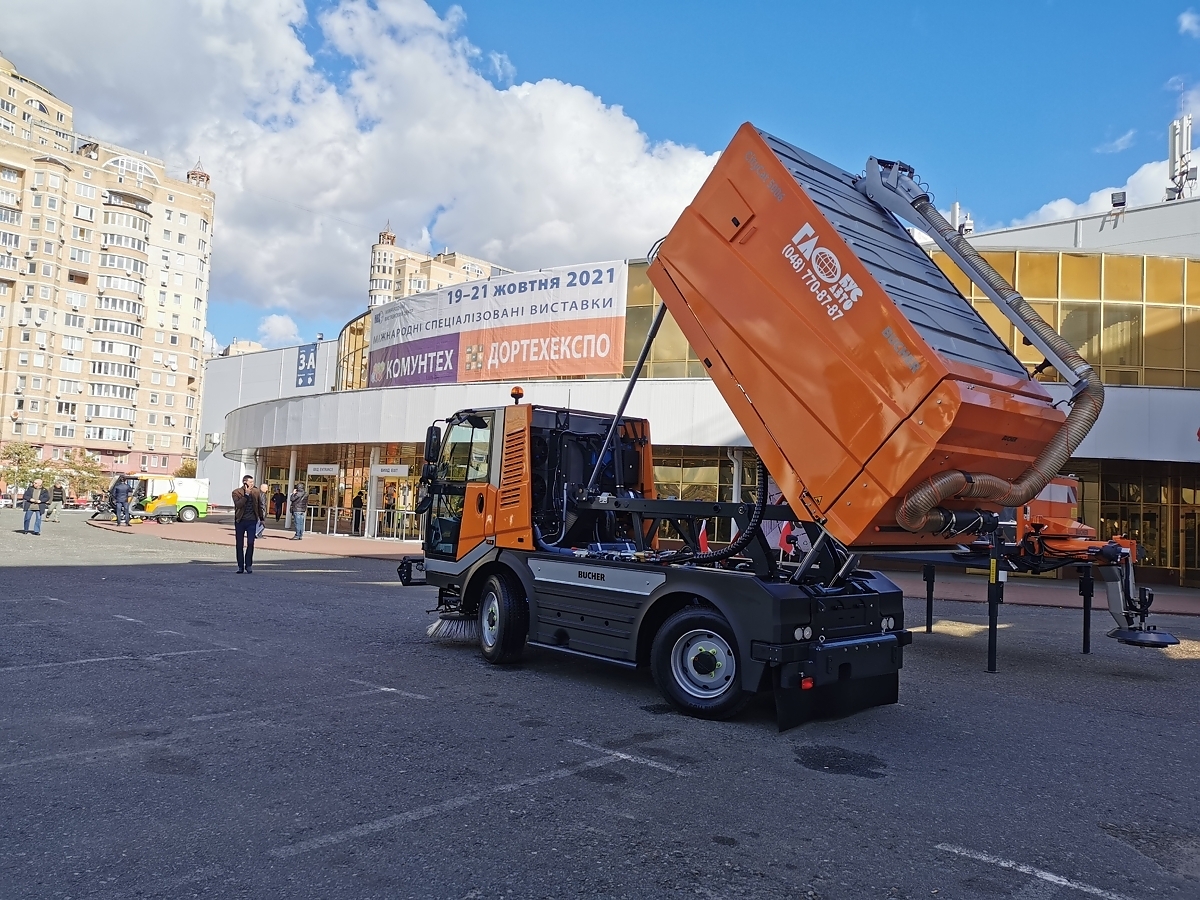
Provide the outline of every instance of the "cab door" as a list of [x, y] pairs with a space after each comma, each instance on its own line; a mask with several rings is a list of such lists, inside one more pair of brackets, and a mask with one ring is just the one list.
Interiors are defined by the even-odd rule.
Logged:
[[490, 482], [494, 416], [491, 411], [472, 416], [476, 422], [462, 421], [451, 426], [442, 447], [434, 481], [429, 485], [432, 503], [426, 528], [426, 553], [437, 558], [455, 560], [463, 558], [495, 531], [496, 490]]

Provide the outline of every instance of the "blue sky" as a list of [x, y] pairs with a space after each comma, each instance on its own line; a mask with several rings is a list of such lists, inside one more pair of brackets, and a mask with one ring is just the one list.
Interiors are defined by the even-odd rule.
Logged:
[[[466, 34], [483, 50], [507, 53], [519, 80], [559, 79], [583, 85], [609, 103], [621, 105], [654, 140], [675, 140], [711, 151], [722, 149], [740, 123], [747, 120], [850, 170], [857, 170], [869, 154], [902, 158], [915, 165], [945, 205], [954, 192], [986, 222], [1004, 224], [1061, 195], [1082, 200], [1090, 191], [1125, 180], [1141, 162], [1165, 157], [1166, 125], [1177, 113], [1181, 84], [1192, 88], [1200, 78], [1200, 40], [1180, 33], [1178, 18], [1189, 7], [1178, 2], [853, 2], [627, 2], [576, 4], [543, 0], [466, 2]], [[1121, 152], [1096, 152], [1132, 130], [1136, 132]], [[441, 13], [453, 4], [436, 2]]]
[[[946, 209], [957, 197], [984, 229], [1032, 216], [1069, 215], [1094, 192], [1130, 185], [1133, 203], [1158, 201], [1167, 124], [1185, 107], [1200, 113], [1200, 15], [1185, 2], [828, 2], [550, 2], [543, 0], [432, 2], [417, 0], [308, 0], [308, 21], [300, 23], [295, 0], [240, 0], [236, 2], [111, 0], [102, 13], [92, 0], [8, 0], [3, 47], [22, 70], [77, 106], [77, 127], [162, 157], [175, 172], [203, 159], [218, 197], [209, 326], [222, 342], [261, 335], [274, 345], [332, 335], [365, 304], [370, 245], [385, 221], [414, 250], [451, 248], [519, 269], [640, 254], [668, 230], [740, 123], [746, 120], [854, 172], [870, 154], [911, 162]], [[135, 39], [142, 55], [113, 54], [110, 47]]]

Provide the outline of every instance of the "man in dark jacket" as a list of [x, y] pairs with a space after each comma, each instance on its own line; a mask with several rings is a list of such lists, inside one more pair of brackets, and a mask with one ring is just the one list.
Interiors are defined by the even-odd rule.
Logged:
[[278, 523], [283, 514], [287, 499], [287, 495], [277, 486], [275, 491], [271, 499], [272, 503], [274, 519]]
[[62, 522], [58, 516], [58, 512], [62, 507], [65, 501], [66, 493], [64, 486], [60, 483], [55, 483], [51, 489], [51, 502], [49, 511], [45, 518], [45, 522]]
[[266, 514], [265, 496], [255, 487], [252, 475], [245, 475], [242, 481], [242, 487], [232, 492], [234, 511], [235, 533], [238, 574], [252, 574], [253, 554], [255, 541], [259, 524], [265, 522]]
[[[27, 487], [23, 495], [24, 522], [23, 533], [29, 534], [40, 535], [42, 516], [51, 500], [50, 492], [44, 486], [40, 477]], [[33, 528], [31, 532], [30, 525], [32, 520]]]
[[302, 485], [296, 485], [289, 498], [290, 512], [294, 525], [294, 535], [290, 540], [301, 540], [303, 536], [308, 504], [308, 495], [306, 487]]
[[134, 488], [124, 476], [119, 476], [110, 493], [110, 498], [112, 502], [117, 524], [130, 526], [130, 502]]

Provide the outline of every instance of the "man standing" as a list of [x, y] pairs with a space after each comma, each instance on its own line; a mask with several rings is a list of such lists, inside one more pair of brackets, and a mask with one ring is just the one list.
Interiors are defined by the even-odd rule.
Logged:
[[259, 523], [266, 519], [265, 497], [254, 485], [253, 476], [245, 475], [242, 481], [242, 487], [232, 492], [234, 511], [236, 554], [239, 574], [252, 574], [253, 554]]
[[302, 485], [295, 485], [289, 499], [291, 514], [293, 518], [295, 534], [290, 540], [301, 540], [303, 536], [308, 502], [308, 496], [306, 487]]
[[281, 487], [277, 486], [275, 491], [271, 498], [273, 515], [277, 524], [283, 514], [285, 505], [287, 500], [287, 495], [283, 493]]
[[110, 498], [112, 502], [117, 524], [130, 526], [130, 500], [132, 492], [132, 487], [124, 476], [119, 476], [110, 493]]
[[[38, 478], [34, 480], [33, 484], [27, 487], [23, 495], [24, 522], [23, 533], [31, 533], [40, 536], [40, 531], [42, 516], [50, 502], [50, 493], [43, 485], [42, 479]], [[30, 528], [31, 520], [34, 526], [31, 532]]]
[[62, 508], [65, 498], [65, 491], [62, 483], [55, 483], [51, 491], [51, 501], [49, 511], [46, 517], [45, 521], [50, 522], [62, 522], [58, 517], [58, 511]]
[[364, 510], [364, 492], [360, 490], [352, 500], [352, 534], [359, 535], [362, 530]]

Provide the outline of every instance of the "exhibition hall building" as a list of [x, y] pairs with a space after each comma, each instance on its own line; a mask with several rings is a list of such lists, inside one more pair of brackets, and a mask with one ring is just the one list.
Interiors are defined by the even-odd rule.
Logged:
[[[303, 483], [310, 494], [310, 528], [377, 539], [416, 536], [415, 502], [425, 428], [460, 409], [505, 406], [514, 385], [523, 386], [525, 403], [604, 412], [616, 410], [660, 300], [646, 276], [646, 260], [602, 262], [520, 273], [494, 268], [489, 278], [448, 278], [424, 294], [371, 299], [372, 306], [346, 324], [336, 340], [208, 360], [204, 381], [199, 469], [217, 499], [248, 473], [280, 489]], [[968, 239], [1101, 374], [1107, 394], [1101, 418], [1065, 468], [1081, 482], [1078, 516], [1105, 537], [1126, 534], [1145, 547], [1142, 580], [1200, 585], [1197, 521], [1200, 507], [1200, 198], [1177, 200], [1036, 225], [969, 234]], [[669, 313], [652, 347], [626, 413], [650, 420], [658, 495], [710, 501], [739, 499], [742, 486], [753, 491], [754, 450]], [[931, 245], [929, 254], [1030, 372], [1043, 360], [976, 287]], [[1067, 401], [1070, 389], [1050, 371], [1036, 374], [1057, 400]], [[728, 539], [729, 522], [718, 522], [713, 537]], [[386, 232], [373, 250], [373, 261], [387, 247]], [[364, 513], [350, 517], [355, 497]]]

